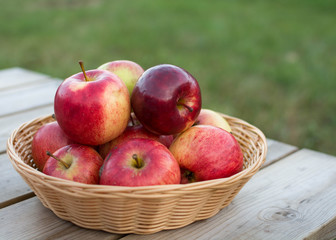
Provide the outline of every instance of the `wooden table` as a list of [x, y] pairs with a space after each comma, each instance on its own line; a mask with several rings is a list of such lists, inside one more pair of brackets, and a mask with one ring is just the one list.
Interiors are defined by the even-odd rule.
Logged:
[[196, 222], [180, 229], [165, 231], [150, 235], [121, 235], [81, 228], [69, 222], [59, 219], [49, 209], [45, 208], [12, 166], [6, 153], [6, 142], [13, 129], [25, 122], [42, 115], [53, 113], [53, 101], [55, 92], [61, 81], [42, 74], [19, 68], [11, 68], [0, 71], [0, 184], [1, 188], [0, 201], [0, 239], [121, 239], [125, 240], [138, 239], [242, 239], [332, 239], [336, 238], [336, 157], [307, 149], [302, 149], [274, 140], [268, 139], [268, 153], [266, 161], [263, 167], [243, 188], [230, 205], [222, 210], [212, 218]]

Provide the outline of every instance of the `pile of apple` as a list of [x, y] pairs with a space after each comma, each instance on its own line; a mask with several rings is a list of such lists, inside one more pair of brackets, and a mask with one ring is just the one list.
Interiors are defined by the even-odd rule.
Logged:
[[140, 186], [187, 183], [229, 177], [243, 170], [243, 154], [239, 144], [232, 134], [228, 122], [217, 112], [207, 109], [202, 109], [201, 92], [198, 82], [192, 75], [182, 68], [168, 64], [157, 65], [144, 71], [136, 62], [121, 60], [106, 63], [94, 70], [85, 71], [83, 64], [80, 62], [82, 71], [67, 78], [60, 85], [55, 95], [54, 104], [54, 117], [56, 121], [44, 125], [35, 133], [32, 143], [32, 157], [38, 169], [48, 175], [82, 183], [127, 186]]

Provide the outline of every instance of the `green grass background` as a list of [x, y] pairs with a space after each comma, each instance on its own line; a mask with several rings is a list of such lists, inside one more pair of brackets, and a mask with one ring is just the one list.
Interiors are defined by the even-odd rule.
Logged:
[[329, 153], [335, 155], [336, 111], [336, 0], [317, 0], [249, 1], [245, 0], [209, 1], [185, 0], [153, 1], [145, 0], [131, 1], [75, 0], [71, 1], [59, 0], [38, 0], [32, 1], [12, 0], [1, 2], [0, 13], [0, 69], [18, 66], [47, 74], [62, 79], [80, 71], [78, 60], [83, 60], [87, 69], [95, 68], [108, 61], [119, 59], [127, 59], [137, 62], [145, 69], [161, 63], [170, 63], [185, 68], [197, 78], [202, 89], [203, 107], [209, 108], [244, 119], [260, 128], [267, 137], [288, 143]]

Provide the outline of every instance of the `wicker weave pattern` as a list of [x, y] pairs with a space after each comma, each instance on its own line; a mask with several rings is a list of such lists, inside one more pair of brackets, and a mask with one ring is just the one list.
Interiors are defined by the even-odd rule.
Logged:
[[48, 176], [36, 170], [31, 154], [31, 144], [34, 133], [44, 124], [54, 120], [49, 116], [44, 116], [33, 120], [22, 125], [12, 132], [7, 144], [7, 152], [14, 167], [36, 194], [45, 207], [49, 208], [59, 217], [82, 227], [123, 234], [127, 233], [146, 234], [157, 232], [162, 230], [179, 228], [198, 220], [209, 218], [229, 204], [245, 184], [260, 168], [266, 157], [267, 147], [265, 136], [260, 130], [242, 120], [222, 114], [229, 123], [244, 153], [244, 170], [232, 177], [188, 184], [139, 187], [124, 187], [83, 184]]

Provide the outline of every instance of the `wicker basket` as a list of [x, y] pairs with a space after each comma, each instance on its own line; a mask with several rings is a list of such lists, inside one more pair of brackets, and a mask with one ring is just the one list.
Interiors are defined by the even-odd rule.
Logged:
[[230, 203], [244, 185], [260, 168], [265, 159], [267, 148], [265, 136], [259, 129], [239, 119], [221, 114], [229, 123], [244, 153], [244, 170], [232, 177], [180, 185], [168, 185], [137, 187], [126, 187], [95, 185], [84, 184], [60, 179], [46, 175], [36, 169], [31, 154], [31, 144], [34, 133], [45, 123], [53, 121], [51, 116], [40, 117], [22, 125], [11, 134], [7, 146], [7, 152], [15, 169], [33, 190], [44, 206], [50, 209], [60, 218], [85, 228], [101, 230], [122, 234], [130, 233], [141, 234], [149, 234], [163, 230], [180, 228], [198, 220], [210, 218]]

